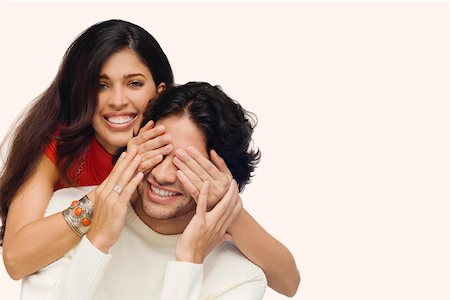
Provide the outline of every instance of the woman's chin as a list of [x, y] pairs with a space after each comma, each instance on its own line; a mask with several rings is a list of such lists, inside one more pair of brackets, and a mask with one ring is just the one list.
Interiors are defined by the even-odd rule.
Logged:
[[126, 147], [128, 142], [130, 139], [130, 137], [129, 137], [125, 139], [118, 139], [107, 141], [109, 142], [102, 143], [99, 141], [100, 146], [107, 152], [110, 154], [114, 154], [120, 149], [123, 147]]

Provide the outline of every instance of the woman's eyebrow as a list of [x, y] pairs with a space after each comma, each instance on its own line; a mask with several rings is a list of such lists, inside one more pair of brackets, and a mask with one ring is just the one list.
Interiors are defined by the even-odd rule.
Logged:
[[135, 73], [131, 74], [125, 75], [122, 77], [127, 78], [138, 76], [141, 76], [145, 78], [145, 75], [141, 73]]
[[[140, 73], [134, 73], [132, 74], [124, 75], [123, 78], [125, 79], [137, 76], [141, 76], [145, 78], [147, 77], [144, 74]], [[98, 77], [101, 79], [109, 79], [109, 78], [106, 74], [102, 74]]]

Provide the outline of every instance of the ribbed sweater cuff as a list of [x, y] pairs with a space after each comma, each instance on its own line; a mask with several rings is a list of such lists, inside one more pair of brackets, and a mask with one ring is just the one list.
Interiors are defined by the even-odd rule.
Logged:
[[109, 254], [105, 254], [93, 246], [88, 239], [84, 236], [81, 241], [75, 252], [69, 269], [64, 278], [61, 286], [64, 299], [91, 299], [93, 298], [109, 264], [111, 257]]
[[167, 267], [165, 275], [164, 286], [163, 285], [161, 300], [189, 299], [199, 299], [203, 278], [203, 265], [185, 262], [169, 261]]

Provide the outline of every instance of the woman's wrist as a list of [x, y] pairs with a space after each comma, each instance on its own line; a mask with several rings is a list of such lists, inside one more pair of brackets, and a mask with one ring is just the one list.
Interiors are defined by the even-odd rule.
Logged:
[[99, 234], [97, 234], [93, 231], [87, 233], [86, 237], [93, 246], [102, 252], [106, 254], [107, 254], [111, 246], [109, 241], [107, 241], [101, 237], [103, 236]]
[[242, 225], [245, 224], [245, 221], [248, 216], [248, 212], [242, 207], [239, 213], [236, 217], [234, 221], [232, 222], [231, 223], [226, 231], [233, 239], [233, 234], [238, 231], [239, 231], [240, 226], [244, 226]]
[[93, 216], [94, 209], [93, 204], [85, 194], [81, 199], [73, 201], [69, 207], [62, 211], [63, 216], [65, 220], [70, 227], [77, 235], [81, 237], [86, 234], [89, 230]]
[[193, 252], [192, 253], [185, 251], [176, 251], [175, 257], [176, 261], [184, 262], [188, 262], [198, 264], [202, 264], [204, 259], [203, 255]]

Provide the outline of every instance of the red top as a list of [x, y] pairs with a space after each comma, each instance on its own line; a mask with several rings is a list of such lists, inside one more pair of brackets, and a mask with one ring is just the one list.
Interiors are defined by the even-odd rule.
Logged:
[[[76, 159], [69, 169], [69, 178], [73, 180], [77, 186], [88, 186], [101, 184], [111, 171], [113, 167], [112, 162], [112, 155], [105, 151], [98, 143], [94, 136], [91, 142], [88, 150], [86, 154], [84, 164], [82, 158]], [[52, 139], [44, 151], [44, 153], [56, 166], [56, 140]], [[54, 189], [55, 191], [68, 186], [59, 179]], [[77, 181], [75, 175], [80, 168], [81, 167]]]

